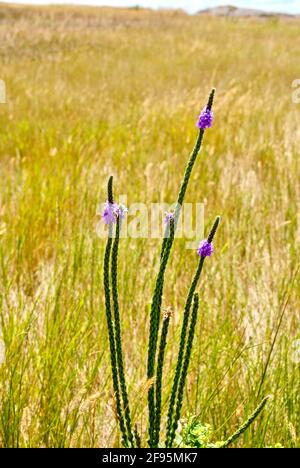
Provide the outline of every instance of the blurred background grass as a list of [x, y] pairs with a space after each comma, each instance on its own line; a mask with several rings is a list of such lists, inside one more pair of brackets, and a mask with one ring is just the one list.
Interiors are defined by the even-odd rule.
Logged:
[[[205, 202], [205, 220], [208, 226], [217, 214], [223, 216], [212, 259], [208, 260], [200, 287], [201, 307], [183, 414], [199, 414], [202, 422], [212, 424], [216, 441], [228, 437], [257, 405], [257, 393], [278, 320], [287, 300], [285, 313], [261, 392], [273, 394], [272, 401], [238, 444], [247, 448], [280, 444], [289, 447], [299, 446], [299, 364], [294, 340], [299, 339], [300, 281], [295, 271], [299, 262], [300, 216], [299, 158], [300, 106], [292, 103], [292, 81], [298, 77], [299, 22], [273, 20], [233, 20], [191, 17], [181, 12], [63, 7], [13, 7], [0, 5], [1, 79], [7, 83], [7, 103], [0, 106], [1, 137], [0, 142], [0, 313], [5, 359], [0, 368], [0, 446], [106, 447], [120, 445], [114, 414], [102, 289], [102, 262], [105, 241], [96, 236], [96, 206], [106, 198], [106, 180], [113, 173], [118, 194], [127, 194], [129, 203], [174, 202], [186, 161], [196, 136], [195, 122], [212, 86], [217, 86], [214, 129], [208, 131], [189, 186], [187, 201]], [[126, 366], [135, 422], [140, 430], [146, 429], [146, 361], [149, 309], [160, 242], [156, 240], [123, 239], [120, 246], [120, 293]], [[177, 239], [168, 271], [164, 305], [174, 310], [167, 353], [164, 381], [164, 409], [175, 361], [182, 308], [198, 257]]]

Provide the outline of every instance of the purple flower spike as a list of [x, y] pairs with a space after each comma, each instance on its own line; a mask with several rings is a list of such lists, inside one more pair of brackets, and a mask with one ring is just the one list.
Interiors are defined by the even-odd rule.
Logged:
[[104, 210], [102, 216], [104, 223], [108, 225], [112, 223], [114, 224], [116, 221], [116, 210], [118, 209], [118, 205], [115, 203], [109, 203], [107, 200], [104, 206]]
[[170, 224], [173, 219], [174, 221], [174, 213], [172, 212], [166, 212], [165, 215], [164, 222], [167, 226], [168, 225]]
[[125, 215], [128, 211], [124, 204], [110, 203], [107, 200], [104, 206], [104, 210], [102, 216], [104, 223], [108, 225], [111, 224], [115, 224], [118, 217], [122, 220], [125, 216]]
[[205, 107], [202, 111], [198, 119], [197, 124], [197, 128], [205, 130], [206, 128], [210, 128], [212, 127], [213, 119], [214, 115], [212, 110], [207, 107]]
[[199, 247], [197, 251], [199, 256], [204, 257], [211, 256], [214, 250], [213, 244], [209, 242], [206, 239], [201, 241]]
[[117, 207], [115, 211], [116, 215], [121, 219], [122, 219], [126, 216], [125, 215], [128, 211], [127, 207], [125, 205], [121, 204], [120, 204], [118, 205], [117, 206]]

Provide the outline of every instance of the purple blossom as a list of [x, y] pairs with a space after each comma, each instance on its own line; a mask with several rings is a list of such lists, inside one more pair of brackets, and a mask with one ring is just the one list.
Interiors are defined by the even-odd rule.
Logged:
[[213, 119], [214, 115], [212, 110], [207, 107], [205, 107], [202, 111], [198, 119], [197, 124], [197, 128], [205, 130], [206, 128], [210, 128], [212, 127]]
[[104, 223], [108, 225], [116, 222], [116, 211], [118, 207], [119, 206], [115, 203], [111, 203], [107, 201], [106, 201], [104, 205], [104, 210], [102, 216]]
[[170, 224], [173, 219], [174, 221], [174, 213], [172, 212], [166, 212], [165, 215], [164, 222], [167, 226], [168, 225]]
[[128, 211], [127, 207], [123, 204], [118, 204], [120, 205], [115, 204], [117, 205], [115, 212], [117, 217], [120, 217], [118, 218], [122, 219], [126, 216], [125, 215]]
[[104, 223], [108, 225], [112, 223], [113, 224], [115, 224], [118, 217], [122, 220], [125, 216], [125, 213], [129, 210], [122, 204], [113, 203], [109, 203], [107, 200], [104, 205], [104, 210], [102, 216]]
[[197, 251], [199, 256], [204, 257], [211, 256], [214, 250], [213, 244], [212, 244], [205, 239], [201, 241]]

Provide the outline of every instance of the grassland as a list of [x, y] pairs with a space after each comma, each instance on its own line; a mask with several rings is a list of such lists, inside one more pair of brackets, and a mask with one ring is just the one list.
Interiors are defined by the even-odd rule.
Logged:
[[[6, 81], [7, 103], [0, 106], [0, 315], [5, 358], [0, 367], [0, 446], [80, 447], [118, 446], [120, 442], [114, 414], [102, 287], [103, 240], [96, 236], [96, 206], [105, 199], [105, 187], [108, 176], [114, 174], [118, 192], [128, 196], [128, 202], [174, 202], [184, 167], [196, 136], [195, 121], [213, 84], [217, 88], [214, 128], [205, 135], [205, 143], [191, 181], [186, 201], [204, 201], [207, 227], [217, 213], [223, 217], [212, 259], [207, 263], [200, 287], [201, 311], [186, 393], [184, 412], [199, 414], [203, 422], [212, 424], [216, 441], [228, 437], [257, 405], [257, 393], [281, 314], [284, 313], [261, 392], [273, 396], [263, 413], [236, 446], [257, 447], [281, 444], [286, 447], [299, 447], [300, 397], [299, 361], [294, 342], [299, 338], [300, 280], [296, 270], [299, 264], [300, 214], [300, 106], [291, 102], [291, 82], [299, 76], [299, 22], [289, 21], [248, 21], [190, 17], [182, 13], [59, 7], [40, 8], [0, 6], [0, 39], [1, 79]], [[159, 248], [158, 240], [123, 239], [120, 248], [120, 294], [127, 374], [135, 421], [140, 430], [147, 428], [146, 363], [149, 310]], [[182, 308], [197, 257], [177, 239], [168, 273], [164, 304], [174, 310], [166, 361], [164, 408], [174, 366]]]

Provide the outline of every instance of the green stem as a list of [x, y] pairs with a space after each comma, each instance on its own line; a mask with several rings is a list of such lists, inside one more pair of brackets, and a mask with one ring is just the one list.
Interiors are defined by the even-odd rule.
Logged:
[[195, 291], [202, 272], [204, 261], [206, 259], [201, 257], [199, 261], [198, 266], [191, 284], [189, 292], [187, 298], [184, 311], [181, 332], [180, 342], [178, 354], [176, 367], [174, 376], [169, 405], [167, 421], [167, 430], [166, 447], [169, 446], [173, 423], [173, 415], [174, 407], [176, 399], [180, 376], [183, 362], [187, 331], [190, 312], [191, 307]]
[[[157, 343], [160, 313], [163, 291], [164, 276], [172, 246], [174, 237], [175, 236], [168, 238], [168, 242], [163, 241], [161, 252], [161, 261], [153, 296], [152, 301], [150, 317], [150, 324], [148, 348], [147, 378], [150, 380], [154, 377], [156, 351], [157, 353]], [[180, 188], [177, 200], [174, 216], [174, 232], [175, 232], [181, 209], [192, 171], [203, 140], [204, 130], [200, 129], [195, 146], [190, 156]], [[154, 391], [153, 384], [149, 387], [148, 396], [149, 430], [149, 443], [151, 447], [153, 441], [154, 427], [155, 422], [154, 414], [155, 408]], [[215, 90], [213, 89], [210, 94], [207, 106], [210, 110], [212, 108]]]
[[161, 334], [159, 349], [157, 365], [156, 378], [156, 417], [155, 428], [154, 443], [154, 447], [158, 447], [160, 435], [161, 411], [162, 389], [162, 379], [164, 359], [167, 340], [168, 328], [169, 330], [170, 314], [164, 318]]
[[195, 293], [194, 297], [192, 314], [188, 337], [187, 345], [185, 353], [181, 375], [178, 388], [178, 395], [176, 405], [175, 415], [174, 419], [172, 423], [172, 427], [168, 447], [172, 447], [177, 427], [181, 412], [183, 400], [183, 394], [187, 376], [188, 369], [190, 361], [192, 350], [196, 324], [199, 307], [199, 298], [197, 293]]
[[[161, 306], [162, 294], [164, 279], [164, 275], [168, 260], [174, 236], [174, 222], [171, 222], [172, 228], [164, 250], [156, 285], [152, 301], [151, 314], [155, 320], [150, 328], [149, 346], [148, 365], [147, 373], [148, 379], [153, 378], [154, 374], [156, 347], [158, 337], [159, 325], [159, 317]], [[151, 448], [154, 444], [155, 414], [156, 414], [155, 395], [154, 384], [153, 382], [148, 392], [149, 423], [149, 445]]]
[[109, 225], [109, 230], [107, 243], [105, 251], [104, 264], [104, 273], [103, 277], [105, 297], [105, 304], [106, 316], [109, 340], [110, 352], [111, 366], [113, 385], [116, 403], [116, 410], [119, 424], [122, 435], [122, 442], [125, 447], [128, 446], [127, 436], [122, 409], [119, 386], [116, 356], [116, 350], [114, 332], [111, 309], [110, 296], [109, 266], [110, 264], [110, 256], [112, 244], [112, 225]]
[[[170, 446], [174, 423], [173, 419], [174, 417], [174, 410], [177, 394], [179, 394], [178, 385], [182, 369], [186, 339], [187, 330], [191, 306], [195, 291], [201, 275], [205, 257], [200, 257], [197, 269], [193, 279], [191, 285], [187, 298], [184, 311], [180, 342], [175, 372], [174, 376], [169, 405], [167, 421], [166, 447]], [[216, 218], [208, 236], [208, 242], [212, 242], [213, 240], [220, 222], [220, 216], [216, 217]]]
[[250, 416], [239, 429], [220, 446], [220, 448], [226, 448], [239, 438], [241, 434], [245, 432], [258, 416], [260, 414], [264, 407], [270, 397], [266, 396], [260, 403], [254, 411]]
[[112, 289], [113, 305], [114, 315], [115, 333], [115, 337], [117, 360], [119, 379], [120, 386], [122, 397], [128, 438], [132, 447], [134, 447], [134, 438], [131, 425], [131, 419], [128, 395], [124, 369], [122, 345], [121, 327], [119, 310], [118, 291], [118, 252], [121, 220], [119, 216], [116, 225], [116, 233], [112, 249], [111, 272]]

